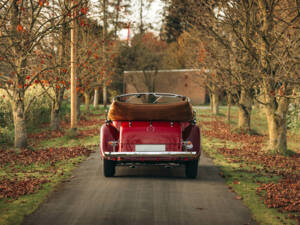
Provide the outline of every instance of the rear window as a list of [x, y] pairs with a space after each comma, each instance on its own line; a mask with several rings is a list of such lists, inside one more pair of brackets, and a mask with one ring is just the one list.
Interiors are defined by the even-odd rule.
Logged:
[[185, 96], [162, 94], [138, 94], [134, 95], [130, 95], [118, 96], [117, 99], [120, 102], [124, 102], [138, 104], [165, 104], [170, 103], [181, 102], [186, 100], [186, 98]]

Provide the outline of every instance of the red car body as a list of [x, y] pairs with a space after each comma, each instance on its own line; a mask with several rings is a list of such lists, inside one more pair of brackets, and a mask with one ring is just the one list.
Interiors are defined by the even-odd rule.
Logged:
[[[195, 124], [194, 115], [192, 120], [188, 121], [172, 121], [161, 117], [153, 116], [154, 120], [151, 120], [151, 115], [143, 117], [143, 111], [138, 111], [138, 117], [132, 117], [138, 120], [126, 120], [128, 116], [126, 110], [122, 108], [121, 114], [125, 112], [125, 119], [119, 120], [108, 118], [105, 124], [101, 127], [100, 138], [100, 151], [101, 155], [104, 160], [104, 176], [109, 177], [113, 176], [115, 172], [115, 167], [121, 165], [136, 165], [145, 164], [168, 165], [185, 165], [186, 169], [186, 177], [193, 178], [197, 177], [198, 161], [201, 153], [200, 132], [199, 127]], [[157, 98], [164, 96], [183, 99], [187, 102], [188, 98], [182, 96], [170, 94], [148, 93], [139, 93], [136, 94], [117, 96], [115, 100], [119, 98], [137, 95], [153, 95]], [[153, 115], [163, 107], [159, 106], [152, 106], [146, 103], [146, 111], [148, 106], [153, 110]], [[133, 110], [144, 105], [127, 103], [133, 105]], [[170, 117], [178, 120], [176, 115], [176, 117]], [[168, 109], [168, 104], [165, 105]], [[144, 117], [148, 120], [143, 120]], [[180, 114], [178, 118], [181, 119]], [[128, 119], [131, 119], [129, 115]], [[145, 112], [145, 114], [150, 111]]]

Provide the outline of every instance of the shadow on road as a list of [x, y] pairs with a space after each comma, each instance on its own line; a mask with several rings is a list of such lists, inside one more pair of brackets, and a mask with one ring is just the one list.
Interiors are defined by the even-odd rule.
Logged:
[[[218, 175], [219, 170], [215, 166], [211, 165], [200, 165], [198, 169], [198, 175], [196, 179], [189, 179], [185, 177], [185, 170], [184, 166], [167, 168], [154, 166], [139, 166], [132, 168], [122, 166], [120, 167], [116, 167], [116, 175], [111, 178], [106, 179], [117, 179], [128, 178], [133, 179], [137, 178], [150, 179], [159, 179], [176, 180], [180, 179], [193, 181], [206, 182], [218, 182], [225, 183], [224, 179]], [[103, 176], [102, 169], [98, 175]]]

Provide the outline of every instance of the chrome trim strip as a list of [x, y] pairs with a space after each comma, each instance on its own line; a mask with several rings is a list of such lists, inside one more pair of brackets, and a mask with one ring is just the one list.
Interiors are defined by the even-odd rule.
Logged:
[[164, 93], [148, 92], [142, 92], [140, 93], [132, 93], [124, 94], [116, 96], [115, 96], [113, 100], [115, 101], [121, 98], [122, 97], [134, 96], [145, 95], [152, 95], [156, 97], [162, 97], [162, 96], [178, 98], [182, 98], [182, 100], [188, 100], [186, 101], [190, 102], [190, 99], [188, 97], [181, 95], [170, 93]]
[[108, 157], [150, 157], [148, 158], [157, 157], [188, 157], [192, 158], [196, 156], [197, 154], [197, 152], [177, 152], [171, 151], [173, 152], [104, 152], [104, 155]]
[[[197, 69], [175, 69], [171, 70], [156, 70], [159, 72], [200, 72], [203, 70]], [[143, 73], [145, 72], [141, 70], [137, 70], [135, 71], [124, 71], [124, 74], [131, 73]], [[148, 72], [155, 72], [155, 70], [145, 70]], [[205, 68], [204, 72], [210, 72], [210, 70], [206, 69]]]

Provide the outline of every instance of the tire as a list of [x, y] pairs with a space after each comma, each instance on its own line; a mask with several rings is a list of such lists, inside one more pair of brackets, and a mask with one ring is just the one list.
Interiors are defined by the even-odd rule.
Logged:
[[103, 166], [103, 172], [105, 177], [113, 177], [115, 173], [115, 163], [111, 160], [104, 159]]
[[194, 160], [186, 163], [185, 174], [186, 172], [186, 177], [188, 178], [195, 179], [197, 177], [198, 171], [198, 159], [196, 160]]

